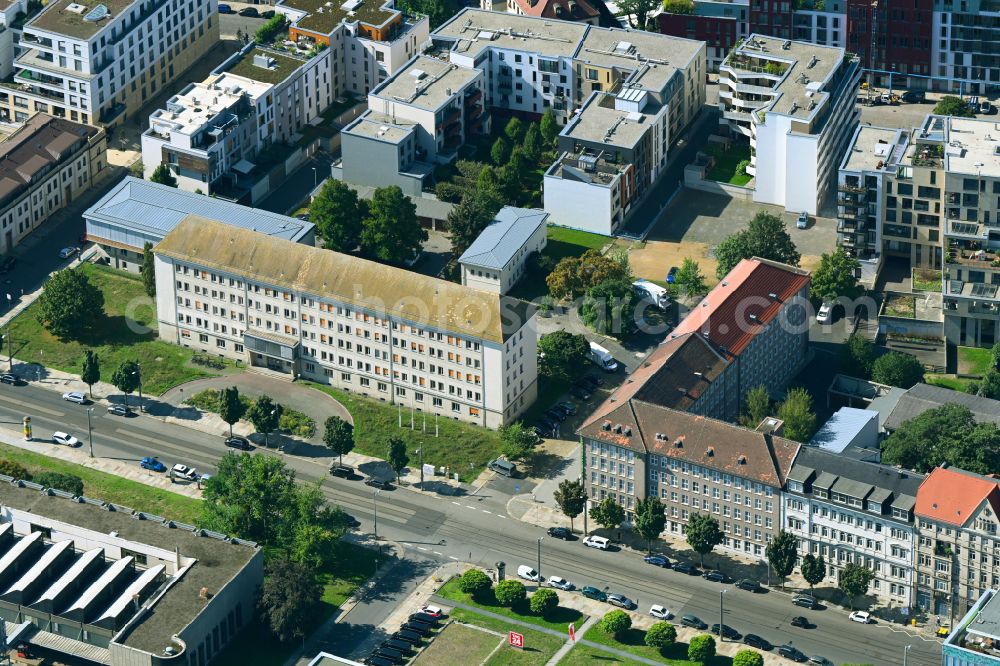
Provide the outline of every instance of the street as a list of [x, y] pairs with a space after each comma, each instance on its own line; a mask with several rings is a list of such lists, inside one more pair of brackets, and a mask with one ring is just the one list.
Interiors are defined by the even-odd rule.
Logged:
[[[897, 626], [891, 628], [883, 622], [865, 627], [849, 621], [845, 610], [833, 607], [809, 612], [791, 605], [789, 596], [777, 591], [757, 595], [644, 564], [639, 554], [625, 551], [603, 552], [584, 547], [580, 541], [564, 542], [547, 538], [542, 543], [542, 575], [560, 575], [580, 586], [588, 584], [626, 594], [639, 602], [642, 613], [652, 602], [667, 605], [675, 614], [694, 613], [710, 624], [719, 618], [719, 592], [725, 590], [726, 622], [740, 631], [756, 633], [776, 644], [792, 642], [807, 654], [821, 654], [837, 663], [852, 662], [892, 665], [901, 663], [904, 646], [913, 644], [907, 662], [913, 666], [931, 666], [940, 663], [940, 646], [934, 641], [910, 636]], [[538, 538], [545, 535], [544, 529], [509, 518], [505, 509], [510, 497], [488, 488], [471, 495], [444, 496], [398, 489], [377, 494], [360, 482], [329, 478], [326, 464], [312, 459], [279, 454], [304, 482], [322, 479], [325, 495], [361, 521], [363, 531], [373, 531], [377, 509], [377, 536], [400, 543], [414, 561], [468, 561], [485, 568], [503, 560], [511, 571], [521, 564], [534, 564]], [[144, 455], [158, 455], [168, 465], [179, 462], [195, 466], [202, 472], [213, 472], [224, 449], [221, 437], [167, 423], [146, 415], [126, 419], [107, 415], [102, 404], [93, 405], [93, 439], [96, 456], [138, 461]], [[64, 402], [59, 392], [35, 386], [0, 385], [0, 421], [17, 430], [24, 415], [31, 415], [39, 451], [45, 452], [53, 429], [67, 430], [87, 444], [87, 407]], [[390, 612], [392, 596], [408, 585], [396, 576], [391, 593], [375, 596], [381, 610], [363, 603], [347, 616], [347, 623], [379, 624], [379, 615]], [[806, 615], [816, 627], [811, 629], [792, 628], [789, 623], [793, 615]], [[406, 567], [417, 577], [423, 566]], [[22, 376], [35, 376], [21, 368]], [[362, 641], [364, 632], [353, 632]], [[351, 625], [337, 631], [350, 631]]]

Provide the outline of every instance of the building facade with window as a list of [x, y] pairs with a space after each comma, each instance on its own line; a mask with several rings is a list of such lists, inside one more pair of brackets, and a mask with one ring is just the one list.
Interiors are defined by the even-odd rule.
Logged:
[[996, 590], [1000, 584], [1000, 535], [998, 531], [1000, 508], [1000, 482], [996, 479], [953, 468], [939, 467], [931, 472], [918, 488], [915, 514], [918, 525], [917, 604], [921, 609], [952, 620], [965, 614], [988, 589]]
[[418, 410], [494, 428], [512, 421], [533, 403], [537, 393], [537, 334], [534, 308], [528, 303], [358, 258], [265, 235], [255, 231], [189, 216], [172, 230], [155, 248], [159, 330], [161, 338], [198, 350], [246, 362], [249, 366], [289, 379], [300, 377]]
[[52, 214], [66, 206], [94, 184], [96, 180], [107, 172], [107, 142], [104, 130], [39, 113], [0, 143], [0, 255], [7, 255], [26, 236], [43, 224]]
[[219, 40], [217, 0], [110, 0], [82, 3], [69, 0], [56, 0], [46, 4], [44, 9], [24, 26], [14, 64], [16, 87], [0, 87], [0, 121], [21, 123], [37, 110], [80, 123], [107, 126], [118, 125], [129, 119], [152, 97], [205, 55]]
[[657, 495], [666, 507], [667, 522], [665, 531], [679, 538], [692, 514], [707, 513], [717, 519], [725, 537], [721, 549], [763, 558], [766, 545], [781, 527], [781, 489], [801, 445], [770, 434], [748, 430], [731, 424], [629, 398], [612, 410], [591, 417], [578, 429], [585, 455], [583, 474], [589, 504], [595, 504], [607, 497], [613, 498], [631, 512], [637, 500]]
[[463, 285], [478, 289], [507, 294], [527, 272], [529, 259], [542, 251], [547, 243], [547, 213], [541, 210], [505, 206], [496, 215], [493, 222], [487, 226], [459, 258]]
[[800, 557], [808, 553], [825, 559], [828, 580], [836, 581], [840, 569], [849, 563], [865, 566], [876, 574], [869, 591], [884, 604], [910, 608], [916, 605], [916, 574], [917, 542], [914, 508], [918, 488], [925, 477], [921, 474], [852, 459], [810, 446], [802, 446], [789, 474], [782, 498], [784, 529], [797, 536]]

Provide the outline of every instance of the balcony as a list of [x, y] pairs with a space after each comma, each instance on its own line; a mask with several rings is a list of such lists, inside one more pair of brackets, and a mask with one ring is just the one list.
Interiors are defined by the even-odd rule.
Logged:
[[470, 92], [466, 92], [465, 99], [465, 104], [468, 106], [474, 105], [480, 101], [482, 97], [482, 92], [479, 88], [475, 88]]
[[838, 192], [863, 194], [867, 191], [865, 187], [861, 185], [846, 182], [838, 185]]
[[743, 112], [726, 110], [722, 114], [725, 119], [743, 123], [750, 123], [751, 119], [751, 115], [747, 112]]
[[837, 232], [849, 232], [854, 233], [857, 229], [857, 221], [852, 219], [842, 219], [838, 221]]
[[986, 269], [1000, 269], [1000, 259], [995, 251], [989, 250], [970, 250], [962, 248], [950, 248], [946, 257], [946, 263], [954, 264], [971, 268]]
[[989, 232], [989, 228], [974, 221], [965, 221], [954, 219], [947, 219], [945, 227], [945, 235], [950, 237], [981, 241], [987, 240]]

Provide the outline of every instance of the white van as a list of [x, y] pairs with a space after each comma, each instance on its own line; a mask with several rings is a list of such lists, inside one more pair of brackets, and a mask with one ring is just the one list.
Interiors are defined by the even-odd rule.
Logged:
[[608, 350], [596, 343], [591, 341], [590, 344], [590, 358], [593, 363], [607, 372], [613, 372], [617, 370], [618, 365]]
[[532, 567], [525, 565], [520, 565], [517, 570], [517, 574], [520, 578], [534, 582], [539, 582], [539, 574]]
[[667, 309], [670, 305], [670, 297], [666, 289], [652, 282], [645, 280], [638, 280], [632, 283], [636, 296], [644, 300], [648, 299], [657, 307], [662, 310]]

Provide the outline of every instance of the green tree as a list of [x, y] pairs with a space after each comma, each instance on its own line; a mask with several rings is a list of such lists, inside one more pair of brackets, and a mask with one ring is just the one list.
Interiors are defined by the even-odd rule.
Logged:
[[100, 380], [100, 365], [99, 356], [92, 350], [87, 349], [82, 368], [81, 380], [88, 385], [88, 392], [92, 398], [92, 386]]
[[689, 643], [688, 652], [688, 659], [703, 664], [710, 662], [716, 656], [716, 643], [714, 638], [710, 635], [699, 635], [692, 638]]
[[603, 632], [614, 637], [619, 637], [630, 629], [632, 625], [632, 621], [629, 615], [623, 610], [612, 610], [604, 615], [598, 625]]
[[482, 598], [485, 593], [492, 588], [492, 582], [489, 576], [483, 571], [479, 569], [468, 569], [459, 579], [459, 587], [462, 592], [470, 595], [475, 598]]
[[126, 360], [121, 363], [112, 374], [111, 379], [112, 384], [125, 395], [125, 406], [128, 407], [128, 396], [136, 390], [139, 386], [141, 378], [141, 372], [139, 364], [135, 361]]
[[0, 474], [2, 474], [19, 480], [30, 481], [33, 479], [33, 475], [24, 467], [18, 463], [5, 459], [0, 459]]
[[956, 96], [950, 95], [945, 95], [940, 98], [934, 109], [933, 113], [939, 115], [951, 116], [967, 118], [971, 118], [975, 117], [975, 113], [966, 101]]
[[278, 429], [283, 409], [282, 405], [275, 403], [268, 395], [261, 395], [252, 403], [246, 415], [248, 419], [254, 426], [256, 431], [264, 435], [264, 446], [268, 447], [268, 434]]
[[590, 344], [586, 337], [580, 334], [574, 334], [564, 330], [560, 330], [541, 336], [538, 342], [538, 371], [544, 377], [563, 382], [572, 382], [577, 380], [587, 371], [590, 351]]
[[143, 258], [140, 271], [145, 293], [150, 297], [155, 297], [156, 293], [155, 270], [154, 255], [152, 251], [153, 244], [148, 241], [144, 243], [143, 252]]
[[853, 602], [857, 597], [866, 593], [870, 584], [875, 576], [873, 571], [866, 567], [854, 563], [848, 562], [840, 571], [838, 581], [838, 587], [848, 598], [850, 606], [853, 611]]
[[339, 457], [339, 464], [342, 464], [342, 456], [347, 453], [353, 450], [355, 445], [353, 425], [340, 417], [334, 415], [327, 418], [324, 428], [324, 444], [331, 452]]
[[980, 380], [970, 382], [967, 386], [966, 391], [971, 394], [992, 399], [1000, 399], [1000, 372], [994, 369], [990, 369]]
[[152, 182], [165, 185], [170, 187], [177, 188], [179, 184], [167, 165], [163, 164], [159, 164], [152, 173], [149, 180]]
[[990, 351], [991, 359], [992, 359], [993, 369], [1000, 370], [1000, 341], [997, 341], [992, 347]]
[[406, 446], [404, 441], [396, 437], [389, 438], [386, 461], [395, 473], [398, 483], [401, 474], [408, 464], [409, 460], [406, 450]]
[[262, 619], [273, 635], [281, 642], [304, 639], [308, 628], [312, 626], [322, 597], [322, 587], [318, 581], [315, 569], [308, 565], [282, 558], [270, 561], [266, 567], [267, 571], [261, 590], [258, 606]]
[[501, 167], [507, 163], [510, 154], [509, 147], [503, 136], [501, 136], [496, 139], [491, 148], [490, 155], [493, 162], [497, 167]]
[[800, 568], [804, 580], [810, 585], [811, 592], [816, 585], [820, 583], [825, 579], [826, 573], [826, 564], [823, 556], [816, 557], [810, 553], [803, 556]]
[[511, 579], [506, 579], [499, 582], [495, 587], [494, 594], [497, 601], [503, 606], [510, 608], [523, 604], [527, 596], [525, 586], [519, 581]]
[[677, 635], [676, 628], [670, 623], [663, 621], [659, 621], [654, 624], [648, 629], [644, 638], [644, 642], [647, 646], [659, 649], [661, 652], [672, 646], [676, 643]]
[[270, 456], [254, 456], [229, 452], [221, 458], [215, 475], [205, 484], [202, 516], [198, 524], [206, 528], [257, 542], [266, 547], [284, 546], [285, 535], [293, 532], [299, 516], [296, 509], [298, 505], [294, 471], [287, 468], [283, 460]]
[[498, 428], [498, 434], [501, 441], [500, 452], [509, 460], [518, 460], [526, 458], [534, 449], [539, 439], [534, 431], [526, 427], [520, 422], [515, 422]]
[[42, 472], [33, 478], [33, 481], [47, 488], [51, 488], [66, 491], [78, 497], [84, 495], [84, 482], [82, 478], [73, 474], [54, 472]]
[[532, 121], [529, 125], [525, 133], [522, 145], [526, 159], [530, 162], [537, 163], [540, 159], [542, 147], [542, 136], [538, 124]]
[[487, 193], [482, 195], [478, 189], [467, 191], [459, 202], [447, 214], [449, 232], [452, 248], [452, 254], [456, 257], [460, 257], [483, 231], [493, 222], [499, 209], [492, 197]]
[[636, 502], [635, 513], [633, 521], [635, 532], [641, 537], [647, 541], [647, 550], [651, 550], [651, 542], [659, 537], [666, 525], [665, 507], [657, 496], [651, 495], [645, 499], [641, 499]]
[[259, 44], [267, 44], [272, 42], [278, 34], [284, 30], [286, 17], [282, 14], [278, 13], [259, 27], [255, 34], [255, 41]]
[[67, 269], [55, 273], [44, 285], [41, 293], [37, 300], [39, 320], [53, 336], [63, 339], [72, 339], [91, 329], [104, 315], [104, 293], [90, 282], [85, 274], [79, 270]]
[[857, 333], [852, 333], [841, 350], [839, 366], [842, 373], [865, 379], [870, 378], [875, 358], [875, 351], [873, 343], [863, 336]]
[[620, 526], [625, 518], [625, 513], [624, 508], [611, 497], [607, 497], [590, 510], [590, 517], [599, 525], [609, 530]]
[[543, 617], [547, 617], [551, 615], [559, 605], [559, 599], [557, 594], [554, 590], [543, 588], [537, 590], [530, 598], [529, 606], [532, 613]]
[[218, 407], [219, 405], [219, 415], [225, 423], [229, 424], [230, 430], [230, 437], [233, 437], [233, 425], [243, 418], [247, 411], [246, 405], [241, 398], [238, 388], [234, 386], [224, 388], [219, 396]]
[[847, 254], [843, 248], [837, 248], [833, 253], [822, 253], [819, 267], [812, 273], [810, 293], [815, 301], [833, 300], [840, 297], [855, 298], [860, 294], [861, 289], [858, 283], [857, 273], [860, 269], [860, 262]]
[[784, 221], [775, 215], [761, 211], [751, 219], [747, 228], [739, 231], [725, 239], [714, 251], [718, 261], [717, 276], [722, 280], [741, 260], [756, 257], [798, 266], [801, 256], [787, 232]]
[[764, 666], [764, 660], [762, 655], [757, 651], [750, 649], [744, 649], [737, 652], [734, 656], [732, 666]]
[[806, 442], [816, 430], [816, 416], [812, 410], [812, 397], [806, 389], [800, 387], [789, 390], [784, 401], [779, 406], [777, 412], [778, 418], [784, 421], [784, 436], [797, 442]]
[[518, 146], [521, 142], [525, 131], [522, 122], [516, 117], [511, 117], [504, 128], [504, 134], [512, 146]]
[[634, 290], [629, 280], [611, 280], [593, 286], [587, 291], [580, 309], [580, 315], [583, 322], [599, 334], [624, 339], [631, 335], [638, 327], [635, 313], [636, 299]]
[[704, 277], [701, 273], [699, 264], [693, 258], [685, 258], [682, 263], [675, 276], [675, 283], [682, 293], [690, 297], [696, 297], [704, 295], [708, 292]]
[[658, 4], [658, 0], [618, 0], [617, 5], [621, 13], [626, 16], [630, 26], [634, 28], [645, 30], [647, 27], [650, 12], [654, 10]]
[[878, 383], [899, 387], [907, 390], [923, 380], [924, 372], [923, 367], [915, 357], [904, 353], [892, 351], [877, 358], [872, 365], [872, 380]]
[[291, 552], [293, 561], [305, 564], [318, 569], [326, 567], [333, 559], [336, 552], [336, 546], [342, 535], [342, 532], [333, 531], [321, 525], [315, 524], [307, 524], [296, 527], [292, 535]]
[[715, 546], [722, 544], [725, 538], [717, 520], [708, 513], [692, 513], [689, 518], [685, 530], [685, 534], [688, 545], [700, 555], [700, 563], [704, 567], [704, 556], [712, 551]]
[[557, 142], [557, 138], [560, 132], [559, 125], [555, 118], [554, 113], [551, 108], [545, 110], [540, 122], [540, 131], [542, 136], [549, 145], [554, 147]]
[[422, 245], [428, 238], [427, 232], [422, 228], [416, 215], [416, 207], [409, 197], [405, 196], [398, 185], [376, 189], [369, 205], [369, 214], [363, 222], [360, 239], [362, 254], [369, 258], [385, 263], [401, 265], [410, 260], [420, 252]]
[[925, 473], [945, 464], [983, 475], [997, 473], [1000, 468], [1000, 431], [993, 422], [978, 423], [969, 408], [952, 403], [925, 411], [900, 425], [882, 444], [882, 460], [886, 463]]
[[587, 499], [583, 483], [579, 480], [565, 479], [559, 483], [558, 489], [554, 492], [554, 499], [562, 511], [571, 521], [571, 532], [573, 528], [574, 519], [582, 513], [585, 507]]
[[359, 197], [357, 192], [342, 181], [331, 178], [326, 180], [310, 205], [309, 212], [310, 220], [316, 227], [316, 233], [321, 240], [324, 248], [340, 252], [353, 252], [359, 246], [363, 222], [368, 214], [367, 202]]
[[565, 257], [557, 263], [546, 277], [546, 284], [551, 295], [557, 299], [568, 298], [572, 299], [575, 294], [585, 289], [580, 274], [580, 259], [576, 257]]
[[792, 533], [782, 530], [767, 544], [765, 552], [769, 565], [781, 579], [783, 588], [784, 579], [792, 573], [797, 559], [797, 539]]
[[743, 414], [740, 418], [741, 424], [747, 428], [754, 429], [770, 414], [771, 406], [770, 396], [765, 385], [761, 385], [748, 391], [745, 398], [745, 409]]

